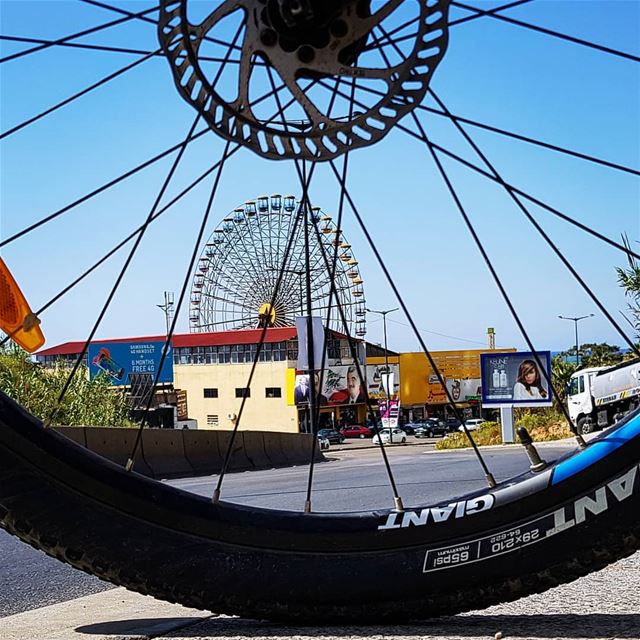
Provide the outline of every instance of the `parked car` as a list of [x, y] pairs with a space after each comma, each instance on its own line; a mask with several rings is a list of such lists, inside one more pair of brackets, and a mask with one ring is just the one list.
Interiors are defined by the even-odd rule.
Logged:
[[427, 419], [414, 430], [414, 436], [417, 438], [443, 436], [447, 434], [449, 430], [448, 426], [443, 420], [433, 419]]
[[371, 429], [367, 427], [360, 425], [350, 425], [340, 429], [340, 431], [345, 438], [360, 438], [371, 437], [372, 433]]
[[399, 425], [399, 428], [403, 430], [404, 431], [406, 435], [414, 435], [415, 433], [415, 429], [422, 426], [422, 423], [414, 422], [410, 422], [403, 425]]
[[446, 419], [446, 424], [449, 431], [456, 431], [461, 425], [461, 421], [454, 417], [450, 417]]
[[372, 440], [373, 444], [380, 444], [381, 440], [385, 444], [389, 443], [393, 444], [398, 443], [406, 443], [407, 435], [401, 428], [397, 427], [395, 428], [385, 428], [375, 435]]
[[321, 451], [328, 450], [330, 447], [330, 442], [328, 438], [322, 437], [318, 432], [318, 444], [319, 448]]
[[332, 444], [341, 444], [345, 439], [344, 435], [338, 431], [334, 429], [325, 428], [318, 431], [318, 436], [325, 438]]
[[[479, 418], [472, 418], [465, 421], [466, 426], [468, 431], [477, 430], [486, 420]], [[459, 431], [464, 431], [462, 424], [458, 428]]]

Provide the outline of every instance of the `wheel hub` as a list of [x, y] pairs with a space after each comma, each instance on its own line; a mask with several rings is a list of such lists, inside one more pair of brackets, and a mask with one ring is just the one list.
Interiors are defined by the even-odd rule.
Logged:
[[[312, 64], [323, 50], [332, 57], [336, 55], [342, 64], [352, 64], [355, 60], [355, 54], [364, 44], [367, 38], [358, 40], [358, 46], [341, 47], [341, 40], [347, 35], [349, 28], [347, 20], [343, 13], [344, 7], [354, 3], [347, 0], [268, 0], [260, 13], [260, 41], [264, 47], [267, 56], [270, 49], [277, 47], [284, 53], [290, 54], [294, 53], [299, 61], [304, 64]], [[371, 15], [369, 0], [355, 2], [354, 11], [359, 18], [365, 18]], [[314, 75], [308, 71], [307, 76]]]

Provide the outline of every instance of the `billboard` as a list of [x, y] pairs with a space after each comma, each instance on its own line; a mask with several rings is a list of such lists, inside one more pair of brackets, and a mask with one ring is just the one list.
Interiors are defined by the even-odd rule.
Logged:
[[[356, 404], [365, 403], [365, 389], [358, 375], [356, 367], [352, 365], [336, 365], [325, 368], [321, 385], [320, 372], [315, 373], [317, 401], [320, 406], [331, 405]], [[309, 375], [297, 373], [295, 377], [295, 382], [293, 398], [296, 405], [308, 404], [310, 400]]]
[[[308, 323], [308, 316], [295, 318], [298, 341], [298, 352], [297, 369], [307, 371], [310, 369], [308, 361], [309, 350]], [[325, 332], [321, 317], [311, 317], [310, 321], [314, 360], [314, 368], [319, 370], [321, 365], [325, 346]]]
[[392, 400], [387, 401], [385, 400], [379, 400], [378, 406], [383, 428], [394, 428], [398, 426], [398, 417], [400, 408], [400, 404], [398, 400]]
[[[89, 370], [91, 380], [99, 374], [107, 375], [112, 385], [131, 385], [131, 379], [146, 377], [154, 380], [160, 364], [164, 344], [164, 340], [158, 341], [134, 342], [119, 342], [95, 344], [90, 344], [88, 352]], [[157, 382], [173, 382], [173, 368], [171, 346], [170, 346]]]
[[[551, 360], [549, 351], [543, 351], [535, 353], [529, 352], [492, 353], [481, 355], [482, 405], [489, 407], [510, 406], [510, 405], [527, 407], [546, 406], [552, 406], [552, 393], [547, 380], [551, 374]], [[546, 372], [546, 376], [537, 363], [536, 356], [540, 361]]]
[[454, 402], [460, 402], [479, 401], [481, 397], [481, 379], [479, 378], [466, 379], [448, 378], [446, 381], [446, 386]]
[[[367, 388], [369, 397], [377, 399], [386, 398], [387, 394], [385, 389], [387, 378], [386, 364], [381, 364], [373, 365], [369, 364], [366, 368]], [[389, 364], [389, 369], [388, 376], [390, 384], [393, 387], [392, 394], [397, 395], [400, 387], [399, 376], [399, 364]]]

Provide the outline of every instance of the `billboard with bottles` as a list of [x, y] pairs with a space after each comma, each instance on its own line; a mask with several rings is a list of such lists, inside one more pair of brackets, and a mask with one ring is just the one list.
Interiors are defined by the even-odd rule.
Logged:
[[546, 406], [552, 406], [552, 392], [549, 382], [551, 374], [551, 359], [549, 351], [540, 351], [535, 353], [531, 352], [488, 353], [481, 356], [482, 405], [488, 407], [495, 407], [512, 405], [525, 407]]

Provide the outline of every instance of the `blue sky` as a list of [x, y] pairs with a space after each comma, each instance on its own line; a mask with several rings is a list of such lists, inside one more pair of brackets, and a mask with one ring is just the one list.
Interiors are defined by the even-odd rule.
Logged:
[[[485, 17], [451, 28], [449, 48], [430, 85], [453, 113], [636, 168], [640, 165], [640, 64]], [[429, 348], [448, 349], [484, 346], [486, 327], [495, 327], [499, 346], [526, 347], [424, 145], [397, 130], [375, 146], [351, 153], [348, 187]], [[1, 234], [3, 239], [185, 138], [196, 114], [176, 92], [167, 62], [157, 57], [0, 142]], [[501, 189], [451, 160], [442, 161], [537, 348], [559, 350], [573, 344], [573, 324], [556, 316], [597, 314], [580, 323], [580, 342], [605, 341], [622, 345], [622, 340]], [[172, 162], [170, 157], [0, 250], [35, 309], [144, 221]], [[468, 131], [507, 181], [615, 240], [623, 233], [640, 249], [640, 189], [637, 177], [469, 127]], [[179, 291], [210, 187], [208, 180], [152, 225], [96, 335], [102, 338], [163, 333], [164, 317], [159, 308], [165, 290]], [[137, 58], [133, 55], [54, 47], [0, 65], [1, 130], [6, 130]], [[509, 10], [505, 15], [640, 56], [640, 1], [539, 0]], [[625, 325], [620, 312], [627, 304], [616, 282], [615, 266], [624, 264], [623, 254], [532, 205], [530, 210], [616, 319]], [[55, 39], [118, 17], [105, 9], [65, 0], [0, 0], [0, 34]], [[300, 193], [292, 162], [269, 162], [243, 149], [226, 166], [207, 232], [236, 206], [263, 193]], [[125, 249], [46, 312], [41, 321], [49, 345], [85, 338], [126, 255]], [[398, 306], [351, 213], [342, 227], [359, 260], [369, 308], [380, 309]], [[210, 133], [191, 145], [168, 193], [175, 194], [220, 157], [225, 142]], [[158, 47], [153, 25], [130, 22], [77, 41], [150, 50]], [[451, 125], [439, 116], [419, 115], [433, 141], [470, 160], [474, 157]], [[335, 215], [339, 189], [327, 166], [318, 166], [311, 199], [326, 212]], [[388, 317], [389, 345], [399, 350], [418, 350], [418, 345], [400, 312]], [[382, 341], [382, 322], [370, 318], [368, 340]], [[154, 3], [113, 0], [113, 4], [138, 12]], [[3, 57], [30, 45], [1, 42]], [[187, 331], [187, 308], [182, 309], [177, 330]], [[475, 1], [475, 6], [490, 8], [500, 3]], [[468, 13], [452, 9], [452, 17]]]

